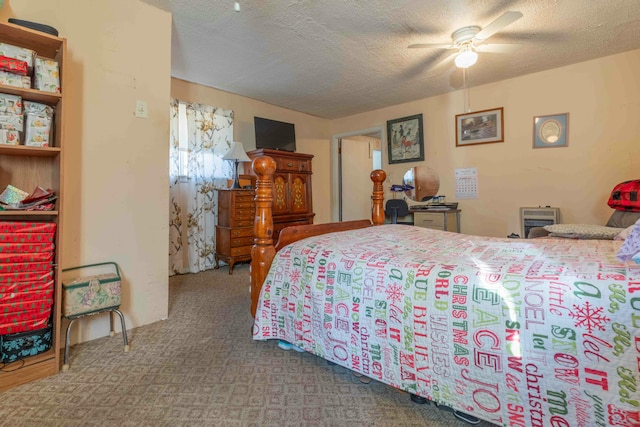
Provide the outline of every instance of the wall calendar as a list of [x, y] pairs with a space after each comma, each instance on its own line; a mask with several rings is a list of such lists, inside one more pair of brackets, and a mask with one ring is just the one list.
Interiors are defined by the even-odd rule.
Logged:
[[457, 168], [455, 171], [455, 187], [456, 199], [478, 199], [478, 187], [477, 168]]

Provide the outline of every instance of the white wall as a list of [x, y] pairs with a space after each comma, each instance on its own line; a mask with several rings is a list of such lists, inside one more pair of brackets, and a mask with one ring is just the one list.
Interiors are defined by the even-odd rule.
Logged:
[[[425, 161], [421, 163], [405, 163], [389, 166], [384, 155], [384, 165], [389, 177], [385, 186], [399, 182], [408, 167], [424, 164], [435, 170], [440, 178], [440, 194], [446, 196], [447, 201], [455, 201], [454, 169], [476, 167], [479, 175], [479, 199], [460, 200], [462, 233], [505, 237], [512, 232], [519, 233], [519, 206], [549, 205], [561, 208], [562, 222], [604, 224], [612, 211], [606, 204], [611, 189], [619, 182], [640, 177], [640, 89], [640, 49], [612, 56], [470, 89], [471, 111], [504, 107], [504, 143], [455, 147], [455, 115], [464, 112], [464, 93], [459, 91], [331, 121], [332, 135], [385, 125], [387, 120], [423, 113], [424, 123]], [[533, 116], [569, 112], [569, 147], [532, 149]]]

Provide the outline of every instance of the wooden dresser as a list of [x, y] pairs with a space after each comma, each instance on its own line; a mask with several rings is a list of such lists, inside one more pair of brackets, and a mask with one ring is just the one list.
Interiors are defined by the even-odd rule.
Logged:
[[227, 190], [218, 190], [218, 224], [216, 228], [216, 245], [215, 258], [216, 264], [215, 268], [219, 268], [219, 259], [229, 263], [229, 274], [232, 274], [235, 262], [251, 261], [251, 249], [254, 243], [255, 190], [251, 189], [229, 189]]
[[274, 176], [273, 224], [274, 230], [273, 238], [276, 243], [280, 230], [288, 226], [312, 224], [314, 215], [312, 205], [312, 191], [311, 180], [313, 155], [268, 149], [259, 149], [246, 153], [251, 160], [263, 156], [268, 156], [274, 159], [276, 163], [276, 170]]

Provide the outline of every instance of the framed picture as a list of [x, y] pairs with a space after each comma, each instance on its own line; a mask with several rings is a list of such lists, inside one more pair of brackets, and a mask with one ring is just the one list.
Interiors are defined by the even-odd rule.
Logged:
[[424, 160], [423, 121], [422, 114], [411, 116], [393, 120], [387, 121], [387, 137], [389, 164], [422, 161]]
[[479, 144], [495, 143], [504, 141], [503, 108], [501, 107], [496, 109], [486, 110], [456, 115], [456, 146], [463, 146]]
[[553, 115], [539, 116], [534, 117], [534, 127], [533, 148], [567, 147], [568, 143], [568, 124], [569, 114], [567, 113]]

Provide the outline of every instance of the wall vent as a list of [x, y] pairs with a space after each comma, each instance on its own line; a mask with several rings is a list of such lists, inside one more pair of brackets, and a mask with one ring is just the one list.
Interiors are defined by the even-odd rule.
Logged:
[[553, 207], [521, 207], [520, 209], [521, 227], [522, 237], [527, 238], [531, 228], [536, 227], [540, 227], [548, 225], [556, 224], [560, 222], [560, 209]]

